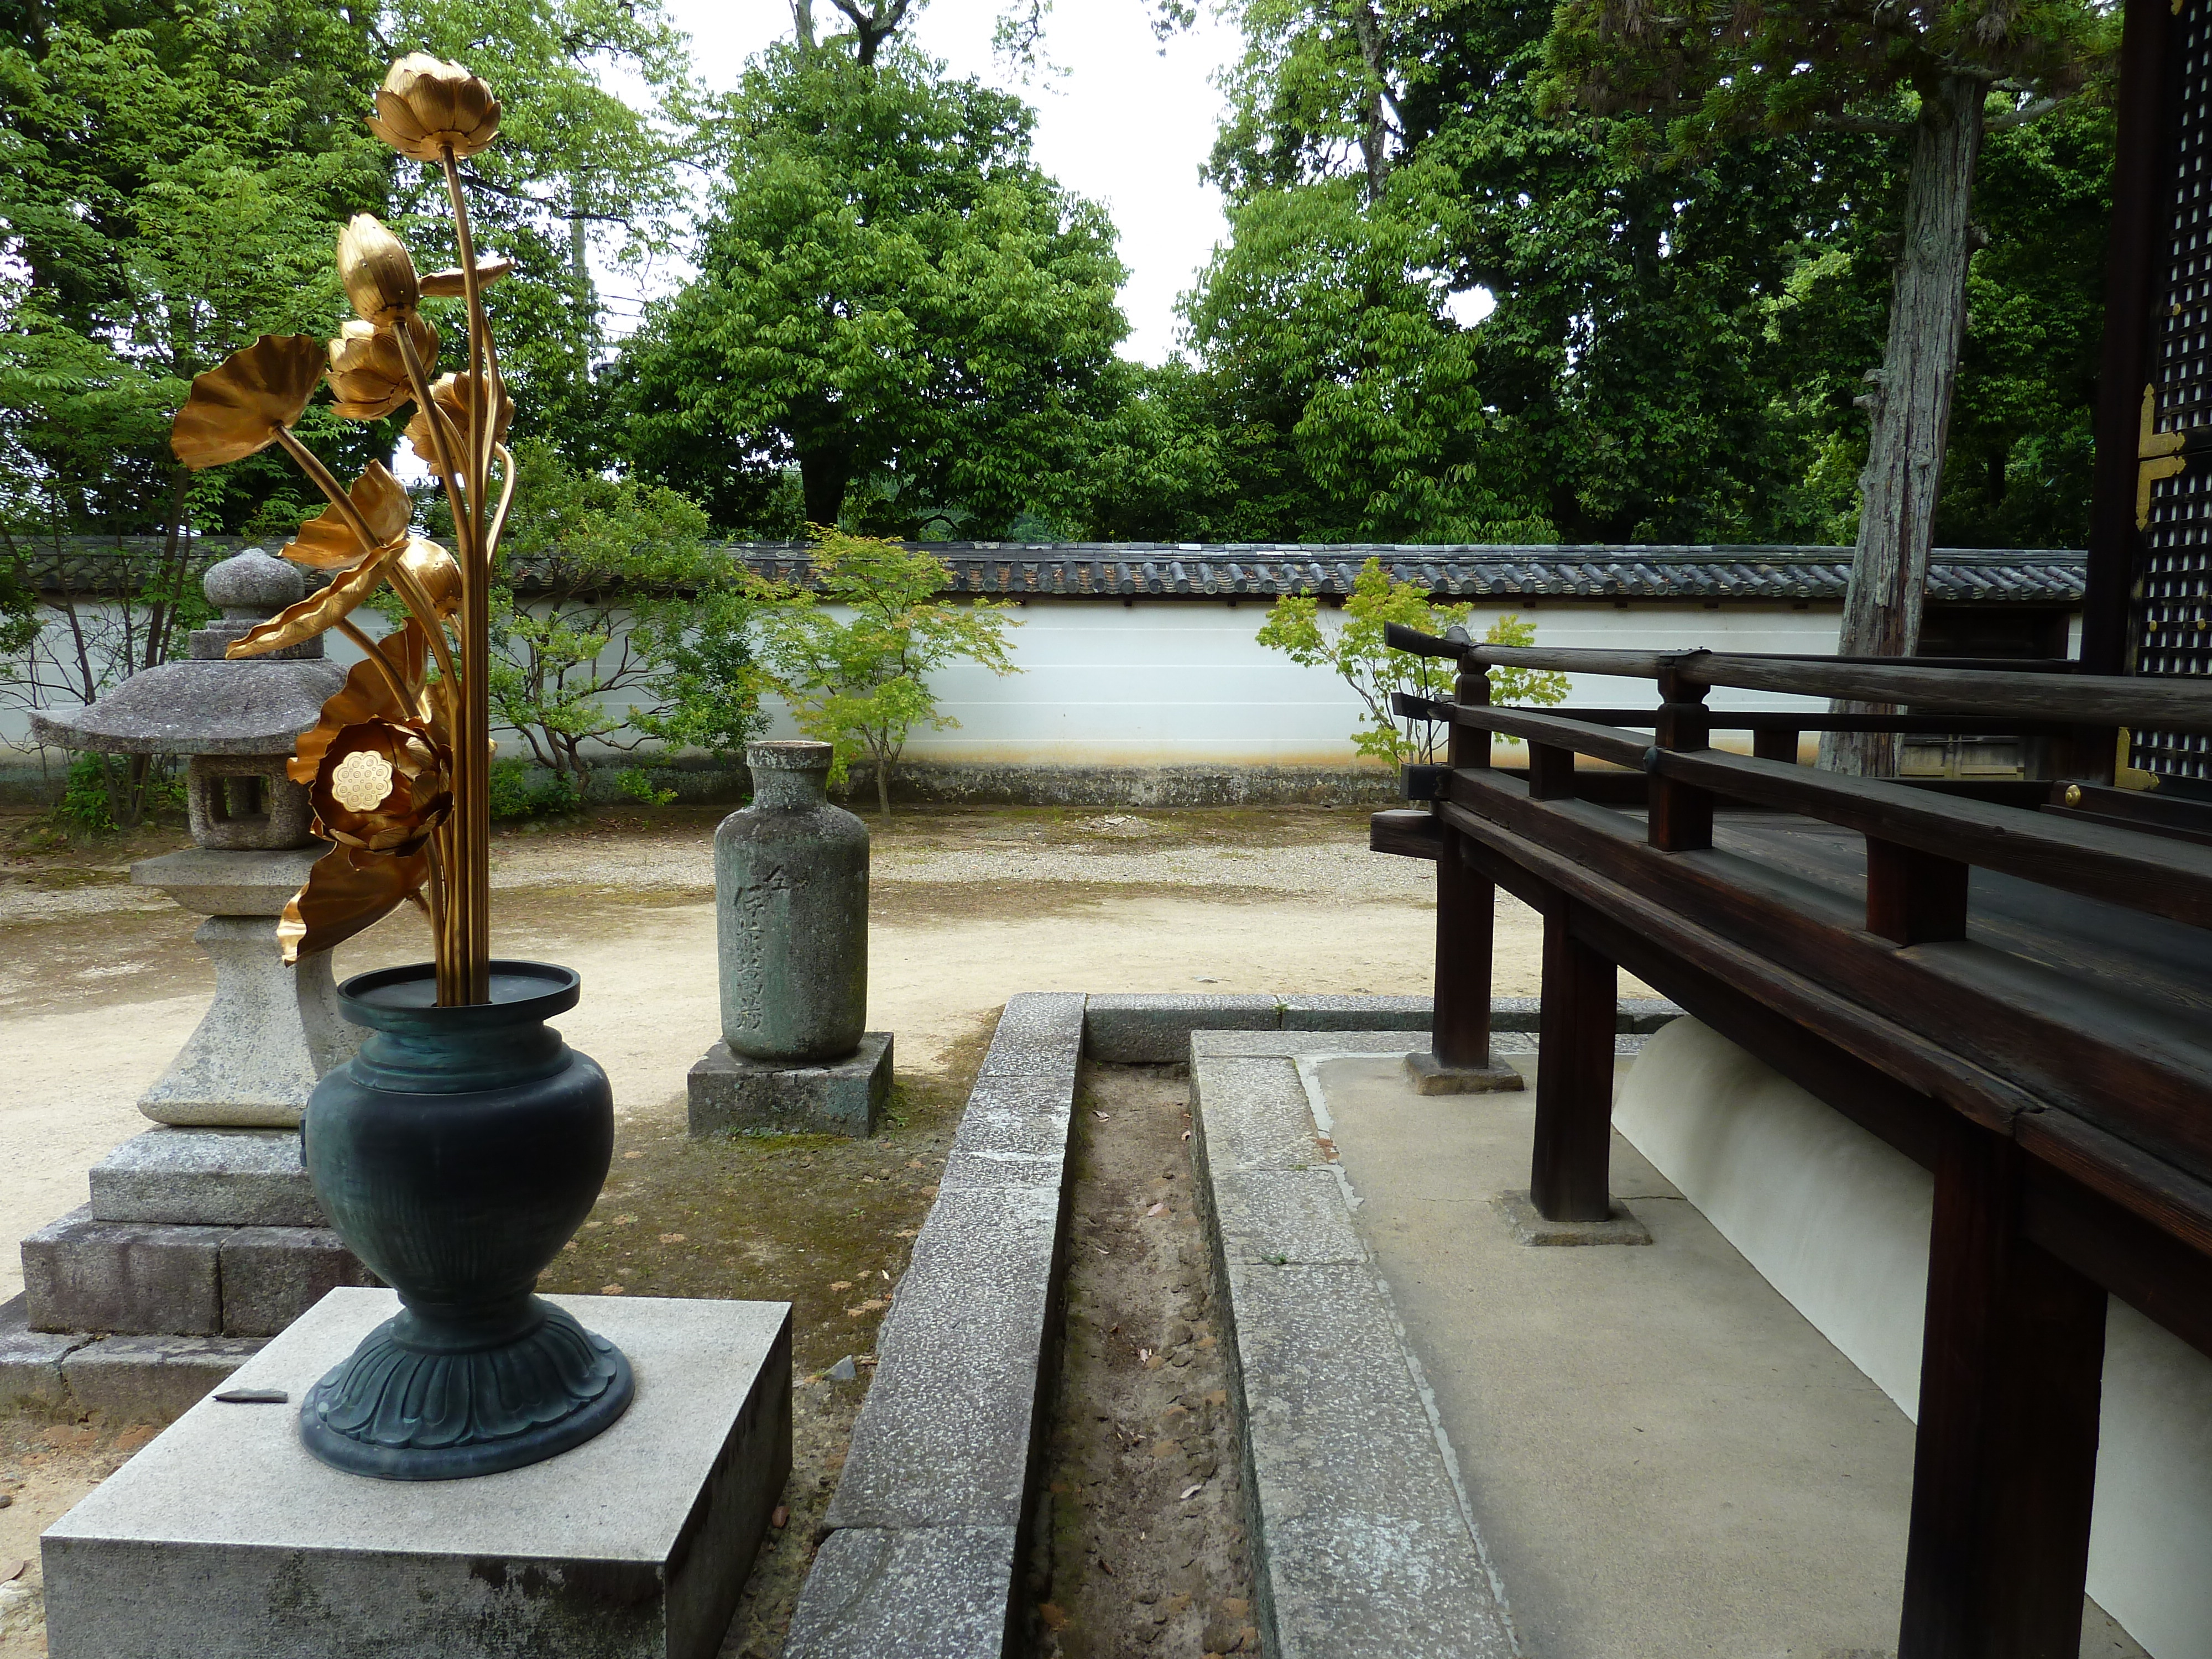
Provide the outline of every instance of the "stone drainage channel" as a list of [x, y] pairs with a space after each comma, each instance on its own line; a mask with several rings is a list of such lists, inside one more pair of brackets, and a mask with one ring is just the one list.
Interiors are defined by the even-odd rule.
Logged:
[[[932, 1209], [878, 1343], [878, 1364], [785, 1648], [787, 1659], [1056, 1659], [1144, 1651], [1299, 1656], [1511, 1655], [1519, 1651], [1443, 1439], [1382, 1284], [1365, 1263], [1297, 1067], [1340, 1047], [1420, 1046], [1431, 1013], [1426, 998], [1029, 994], [1010, 1001], [978, 1077]], [[1492, 1016], [1499, 1049], [1534, 1048], [1534, 1000], [1500, 1000]], [[1669, 1004], [1622, 1004], [1622, 1030], [1649, 1030], [1677, 1012]]]

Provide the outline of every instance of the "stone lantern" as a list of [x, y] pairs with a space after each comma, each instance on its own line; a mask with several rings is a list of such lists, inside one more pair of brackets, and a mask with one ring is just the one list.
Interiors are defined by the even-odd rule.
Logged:
[[90, 1171], [90, 1203], [23, 1241], [27, 1322], [36, 1330], [244, 1339], [272, 1336], [334, 1285], [372, 1283], [326, 1225], [302, 1167], [296, 1127], [313, 1085], [357, 1048], [361, 1033], [340, 1017], [327, 953], [284, 966], [276, 933], [279, 916], [327, 846], [313, 839], [307, 793], [284, 771], [295, 739], [344, 681], [344, 670], [324, 659], [320, 636], [269, 656], [227, 661], [227, 646], [305, 593], [300, 571], [256, 549], [213, 565], [203, 587], [221, 618], [190, 636], [188, 658], [137, 674], [83, 710], [33, 718], [40, 739], [71, 750], [185, 757], [191, 848], [134, 864], [130, 877], [207, 917], [193, 936], [216, 967], [213, 1004], [170, 1066], [137, 1103], [157, 1127], [123, 1145]]

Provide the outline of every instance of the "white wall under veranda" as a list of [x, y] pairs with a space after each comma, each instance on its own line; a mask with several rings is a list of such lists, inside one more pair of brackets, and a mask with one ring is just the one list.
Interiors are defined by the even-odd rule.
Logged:
[[[971, 763], [1125, 766], [1343, 766], [1353, 760], [1350, 737], [1363, 711], [1347, 686], [1328, 671], [1299, 666], [1254, 639], [1269, 609], [1265, 601], [1202, 599], [1033, 599], [1012, 608], [1011, 654], [1020, 672], [1001, 678], [970, 665], [953, 665], [933, 677], [944, 711], [958, 726], [915, 733], [907, 752], [913, 760]], [[1480, 607], [1471, 622], [1478, 635], [1501, 615], [1515, 614], [1535, 626], [1537, 644], [1559, 647], [1824, 653], [1834, 651], [1840, 615], [1838, 607], [1540, 602]], [[1571, 699], [1584, 706], [1650, 707], [1656, 699], [1650, 682], [1577, 675]], [[1817, 708], [1814, 700], [1722, 690], [1711, 698], [1714, 708]], [[27, 744], [27, 712], [0, 701], [0, 757]], [[342, 638], [328, 639], [332, 659], [349, 661], [356, 654]], [[775, 709], [775, 735], [796, 734], [787, 713]], [[510, 733], [502, 750], [522, 752]], [[1324, 607], [1324, 623], [1342, 614]]]

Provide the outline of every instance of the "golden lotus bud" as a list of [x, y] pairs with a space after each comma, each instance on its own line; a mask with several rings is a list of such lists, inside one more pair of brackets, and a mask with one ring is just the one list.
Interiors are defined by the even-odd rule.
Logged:
[[448, 149], [456, 158], [466, 157], [487, 147], [497, 136], [501, 110], [487, 83], [460, 65], [419, 52], [410, 54], [392, 64], [375, 99], [377, 113], [366, 120], [373, 133], [402, 155], [422, 161], [437, 162]]
[[173, 424], [173, 451], [188, 469], [198, 470], [240, 459], [265, 448], [299, 419], [322, 375], [322, 350], [308, 336], [265, 336], [194, 380], [189, 398]]
[[[421, 277], [421, 290], [425, 298], [461, 297], [465, 292], [466, 276], [463, 268], [452, 267], [425, 274]], [[487, 287], [511, 273], [514, 268], [514, 261], [503, 256], [478, 260], [474, 270], [480, 288]]]
[[[449, 374], [440, 378], [431, 387], [433, 400], [465, 441], [469, 429], [467, 381], [472, 377]], [[428, 416], [419, 409], [404, 434], [420, 458], [431, 465], [437, 464], [435, 445]], [[492, 411], [495, 441], [504, 443], [514, 408], [501, 382]]]
[[[381, 419], [413, 398], [396, 329], [382, 329], [358, 319], [346, 322], [338, 338], [329, 342], [329, 378], [336, 399], [336, 412], [343, 418], [362, 421]], [[439, 336], [428, 323], [416, 315], [405, 323], [426, 374], [436, 360]]]
[[407, 248], [374, 215], [362, 214], [355, 216], [338, 235], [336, 262], [348, 296], [360, 317], [375, 325], [392, 325], [413, 313], [420, 301], [420, 283]]
[[462, 577], [457, 561], [440, 544], [416, 538], [410, 541], [397, 562], [431, 603], [440, 617], [449, 618], [458, 612], [463, 596]]

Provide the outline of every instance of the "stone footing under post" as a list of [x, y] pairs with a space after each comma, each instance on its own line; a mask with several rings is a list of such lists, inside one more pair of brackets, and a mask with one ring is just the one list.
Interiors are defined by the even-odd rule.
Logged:
[[1486, 1065], [1479, 1067], [1452, 1065], [1431, 1052], [1408, 1053], [1405, 1062], [1416, 1093], [1424, 1096], [1514, 1091], [1526, 1087], [1522, 1075], [1492, 1051]]
[[857, 1050], [845, 1060], [811, 1067], [744, 1060], [732, 1054], [726, 1043], [717, 1042], [688, 1074], [689, 1128], [694, 1137], [718, 1133], [827, 1133], [863, 1138], [870, 1135], [887, 1103], [893, 1072], [891, 1033], [873, 1032], [865, 1035]]

